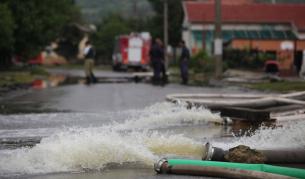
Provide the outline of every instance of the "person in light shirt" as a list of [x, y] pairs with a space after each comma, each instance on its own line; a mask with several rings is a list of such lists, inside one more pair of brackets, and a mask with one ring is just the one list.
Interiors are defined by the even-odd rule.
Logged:
[[93, 46], [91, 45], [90, 41], [87, 41], [85, 44], [84, 53], [85, 61], [84, 65], [86, 78], [86, 84], [96, 83], [97, 81], [97, 80], [93, 72], [95, 55], [95, 50]]

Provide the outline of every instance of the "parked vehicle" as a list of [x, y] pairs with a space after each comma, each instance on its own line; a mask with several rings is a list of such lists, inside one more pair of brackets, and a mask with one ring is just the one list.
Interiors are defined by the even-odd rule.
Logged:
[[28, 62], [29, 65], [45, 65], [49, 66], [56, 65], [62, 65], [67, 64], [67, 60], [64, 57], [57, 54], [53, 52], [52, 53], [42, 52], [35, 57], [31, 58]]
[[28, 61], [28, 64], [33, 65], [42, 65], [44, 60], [42, 59], [44, 59], [42, 53], [41, 53], [36, 56], [32, 58]]
[[113, 70], [128, 70], [128, 68], [131, 68], [143, 70], [148, 70], [150, 62], [149, 53], [150, 48], [151, 44], [151, 39], [150, 34], [146, 32], [141, 32], [143, 33], [133, 33], [129, 35], [123, 35], [116, 37], [115, 42], [115, 46], [112, 58], [113, 58]]

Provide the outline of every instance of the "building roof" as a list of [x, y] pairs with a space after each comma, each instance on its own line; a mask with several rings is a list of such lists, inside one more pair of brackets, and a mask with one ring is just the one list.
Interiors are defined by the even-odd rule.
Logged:
[[[237, 0], [241, 2], [241, 3], [236, 3], [232, 4], [228, 3], [224, 3], [232, 0], [225, 0], [222, 4], [222, 21], [225, 23], [236, 23], [249, 24], [254, 23], [269, 24], [286, 24], [288, 23], [293, 25], [300, 31], [305, 31], [305, 4], [276, 4], [254, 3], [242, 3], [242, 2], [248, 2], [244, 0]], [[186, 18], [188, 22], [195, 23], [214, 23], [214, 4], [210, 2], [186, 1], [184, 3], [184, 9], [186, 14]]]
[[[222, 0], [222, 4], [229, 4], [233, 5], [248, 4], [255, 3], [255, 0]], [[215, 1], [216, 0], [206, 0], [203, 2], [208, 3], [212, 3], [212, 5]]]

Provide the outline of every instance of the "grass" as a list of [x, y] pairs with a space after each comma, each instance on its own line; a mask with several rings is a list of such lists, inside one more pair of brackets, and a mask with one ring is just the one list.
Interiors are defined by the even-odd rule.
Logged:
[[29, 72], [17, 72], [13, 71], [11, 72], [0, 72], [0, 86], [7, 86], [19, 84], [24, 84], [32, 82], [34, 80], [34, 76]]
[[[305, 81], [280, 81], [276, 82], [266, 82], [251, 84], [241, 84], [242, 87], [244, 87], [257, 90], [266, 91], [279, 92], [286, 93], [284, 92], [301, 91], [305, 91]], [[189, 69], [189, 85], [194, 86], [208, 86], [209, 84], [209, 79], [214, 78], [214, 74], [210, 73], [196, 73], [193, 69]], [[180, 72], [179, 67], [174, 66], [176, 67], [172, 67], [168, 70], [170, 70], [172, 77], [170, 78], [175, 80], [171, 80], [171, 82], [178, 83], [181, 81], [180, 76]]]
[[[188, 85], [193, 86], [205, 86], [209, 85], [209, 79], [212, 77], [211, 74], [201, 73], [196, 73], [193, 69], [189, 69], [189, 81]], [[170, 76], [170, 82], [173, 83], [180, 83], [181, 81], [180, 71], [179, 67], [175, 66], [173, 66], [169, 68]]]
[[12, 69], [8, 71], [6, 71], [0, 72], [0, 87], [3, 86], [8, 86], [22, 84], [26, 84], [30, 83], [36, 79], [38, 75], [39, 76], [48, 76], [49, 74], [44, 68], [40, 67], [25, 67], [27, 68], [17, 69]]
[[265, 83], [249, 84], [245, 86], [252, 89], [254, 89], [268, 91], [284, 92], [299, 91], [305, 91], [305, 82], [297, 81], [292, 82], [288, 81], [284, 81], [282, 82], [275, 82]]
[[44, 68], [40, 67], [33, 67], [29, 68], [29, 73], [30, 71], [31, 75], [46, 76], [50, 75], [49, 74]]

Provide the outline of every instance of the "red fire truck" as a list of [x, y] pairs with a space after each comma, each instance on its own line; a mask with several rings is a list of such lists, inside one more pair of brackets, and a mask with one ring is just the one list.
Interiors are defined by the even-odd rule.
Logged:
[[115, 40], [115, 46], [112, 58], [113, 58], [113, 70], [128, 70], [128, 68], [132, 68], [136, 69], [147, 70], [149, 67], [150, 62], [149, 53], [150, 48], [151, 44], [151, 38], [150, 34], [146, 32], [141, 32], [143, 33], [133, 33], [129, 35], [125, 35], [117, 36]]

